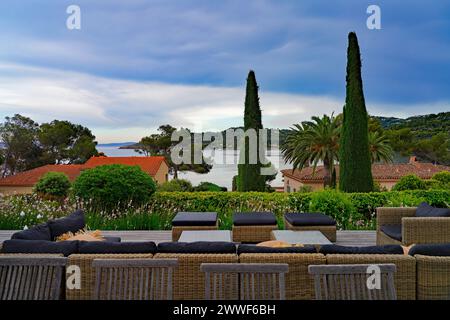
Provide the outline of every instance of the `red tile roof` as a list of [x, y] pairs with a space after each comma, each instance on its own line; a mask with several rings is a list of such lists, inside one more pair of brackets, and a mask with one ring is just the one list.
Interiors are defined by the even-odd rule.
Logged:
[[[429, 179], [436, 173], [443, 171], [450, 171], [450, 166], [436, 165], [429, 163], [425, 163], [413, 162], [415, 163], [399, 164], [376, 164], [372, 165], [372, 174], [375, 181], [396, 181], [405, 175], [414, 174], [423, 179]], [[305, 181], [313, 181], [318, 182], [323, 181], [324, 173], [323, 166], [318, 166], [314, 174], [311, 166], [300, 171], [296, 170], [293, 171], [290, 169], [281, 170], [283, 175], [302, 182]], [[339, 164], [336, 168], [337, 177], [339, 177]]]
[[153, 176], [157, 173], [162, 163], [166, 161], [165, 157], [161, 156], [143, 157], [108, 157], [100, 156], [90, 158], [84, 165], [85, 168], [92, 168], [97, 166], [115, 164], [119, 164], [133, 166], [138, 166], [144, 171], [148, 173]]
[[160, 167], [162, 162], [166, 162], [165, 158], [161, 156], [147, 157], [93, 157], [84, 164], [82, 165], [47, 165], [23, 172], [19, 173], [15, 175], [0, 179], [0, 186], [34, 186], [41, 177], [48, 172], [62, 172], [66, 174], [72, 182], [75, 180], [82, 170], [98, 166], [112, 164], [120, 164], [133, 166], [136, 165], [152, 176], [155, 176]]
[[0, 186], [34, 186], [39, 179], [45, 174], [49, 172], [62, 172], [66, 174], [72, 182], [79, 175], [82, 169], [83, 165], [47, 165], [19, 173], [15, 175], [6, 177], [0, 180]]

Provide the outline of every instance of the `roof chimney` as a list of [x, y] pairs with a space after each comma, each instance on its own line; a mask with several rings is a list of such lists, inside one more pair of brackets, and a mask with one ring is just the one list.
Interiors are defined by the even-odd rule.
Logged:
[[413, 164], [417, 162], [416, 157], [417, 156], [411, 156], [409, 159], [409, 164]]

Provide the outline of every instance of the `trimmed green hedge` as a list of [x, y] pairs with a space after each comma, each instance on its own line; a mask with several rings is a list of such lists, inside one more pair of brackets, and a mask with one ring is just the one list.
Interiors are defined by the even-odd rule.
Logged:
[[[171, 222], [177, 211], [216, 211], [219, 215], [220, 229], [230, 229], [232, 213], [238, 211], [271, 211], [275, 213], [278, 219], [279, 227], [283, 227], [283, 214], [287, 212], [298, 212], [319, 211], [324, 212], [337, 220], [338, 228], [347, 229], [375, 229], [375, 213], [376, 207], [385, 206], [415, 206], [424, 200], [434, 206], [450, 207], [450, 190], [423, 190], [391, 192], [355, 193], [346, 194], [330, 190], [308, 193], [264, 193], [250, 192], [246, 193], [232, 192], [158, 192], [153, 195], [148, 203], [137, 208], [128, 208], [123, 211], [111, 213], [105, 210], [97, 212], [87, 212], [88, 225], [91, 229], [142, 230], [162, 230], [171, 228]], [[25, 225], [42, 222], [51, 217], [57, 217], [74, 209], [74, 204], [59, 205], [30, 196], [16, 196], [0, 198], [0, 229], [21, 229]], [[18, 215], [25, 212], [23, 217]], [[35, 218], [39, 214], [41, 218]]]

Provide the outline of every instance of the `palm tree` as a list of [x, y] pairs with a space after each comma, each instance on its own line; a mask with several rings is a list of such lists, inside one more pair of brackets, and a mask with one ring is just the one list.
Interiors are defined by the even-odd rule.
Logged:
[[368, 139], [371, 158], [372, 163], [379, 162], [392, 162], [393, 158], [393, 150], [389, 142], [389, 138], [381, 132], [377, 131], [369, 131]]
[[293, 169], [302, 169], [312, 164], [314, 173], [318, 163], [322, 160], [324, 168], [324, 186], [334, 187], [335, 183], [335, 163], [338, 159], [339, 139], [341, 123], [341, 116], [335, 117], [332, 113], [331, 117], [324, 115], [322, 118], [318, 117], [312, 117], [312, 121], [306, 121], [299, 124], [295, 124], [291, 132], [281, 146], [281, 150], [285, 161], [293, 163]]
[[[338, 160], [339, 138], [342, 122], [342, 113], [335, 118], [332, 113], [331, 117], [325, 115], [321, 118], [317, 117], [312, 117], [312, 121], [307, 121], [300, 124], [295, 124], [290, 133], [280, 147], [285, 161], [293, 163], [293, 169], [302, 169], [311, 165], [313, 166], [313, 173], [317, 166], [318, 162], [322, 161], [324, 168], [324, 187], [334, 187], [336, 182], [335, 164]], [[392, 162], [393, 156], [393, 150], [389, 143], [389, 138], [376, 127], [373, 131], [369, 131], [369, 147], [372, 163], [379, 162]]]

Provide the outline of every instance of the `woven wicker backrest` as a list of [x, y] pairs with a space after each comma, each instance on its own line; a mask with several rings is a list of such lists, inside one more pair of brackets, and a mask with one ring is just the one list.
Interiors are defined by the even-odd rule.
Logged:
[[19, 257], [0, 257], [0, 300], [59, 300], [61, 291], [61, 284], [63, 272], [68, 258], [58, 257], [48, 257], [44, 256], [36, 257], [27, 256]]
[[[395, 264], [379, 264], [375, 265], [365, 264], [357, 265], [313, 265], [309, 266], [309, 273], [314, 277], [316, 300], [396, 300], [396, 291], [394, 285], [394, 274], [396, 270]], [[374, 267], [380, 271], [379, 276], [380, 288], [370, 288], [367, 281], [372, 274], [369, 270], [373, 270]]]
[[212, 263], [205, 263], [200, 266], [201, 271], [205, 273], [205, 300], [234, 300], [238, 299], [245, 300], [285, 300], [285, 276], [289, 268], [287, 264], [233, 263], [220, 264]]
[[96, 279], [93, 299], [98, 300], [171, 300], [173, 295], [173, 270], [177, 267], [178, 261], [174, 259], [95, 259], [92, 264], [96, 273]]

